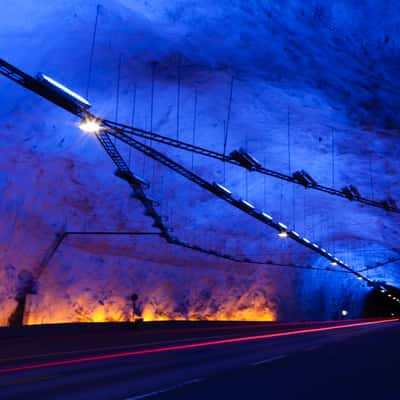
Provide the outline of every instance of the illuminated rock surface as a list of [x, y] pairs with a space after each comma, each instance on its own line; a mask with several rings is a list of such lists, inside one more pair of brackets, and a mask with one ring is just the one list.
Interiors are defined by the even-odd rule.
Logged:
[[[329, 7], [321, 1], [306, 6], [300, 1], [271, 2], [251, 1], [215, 2], [207, 1], [103, 1], [100, 9], [89, 98], [96, 114], [116, 119], [118, 63], [122, 60], [118, 120], [131, 123], [134, 91], [136, 85], [135, 125], [193, 143], [194, 103], [197, 95], [196, 144], [222, 152], [232, 76], [234, 80], [227, 146], [228, 152], [242, 146], [269, 168], [289, 174], [288, 140], [290, 136], [290, 171], [305, 169], [320, 183], [340, 189], [351, 182], [367, 198], [400, 200], [399, 177], [399, 47], [398, 2], [388, 1], [383, 8], [378, 1], [358, 2], [340, 1]], [[235, 264], [182, 250], [155, 238], [99, 237], [75, 237], [66, 239], [39, 279], [38, 294], [29, 296], [27, 323], [118, 320], [129, 318], [129, 295], [139, 292], [145, 319], [307, 319], [332, 318], [345, 307], [352, 316], [360, 315], [367, 288], [349, 274]], [[154, 231], [140, 204], [131, 198], [129, 188], [113, 175], [114, 167], [94, 138], [77, 130], [74, 118], [2, 77], [0, 104], [1, 151], [0, 166], [0, 325], [5, 325], [13, 309], [21, 271], [34, 271], [54, 242], [56, 234], [68, 230]], [[305, 236], [318, 242], [357, 269], [398, 256], [399, 216], [252, 173], [227, 165], [225, 186]], [[176, 236], [208, 248], [223, 249], [228, 253], [281, 262], [327, 267], [327, 262], [300, 246], [277, 237], [275, 232], [215, 199], [174, 174], [120, 145], [120, 149], [136, 173], [151, 181], [150, 194], [160, 201], [159, 213], [166, 216]], [[0, 17], [0, 56], [32, 75], [41, 70], [84, 95], [86, 91], [90, 51], [97, 1], [55, 0], [43, 6], [34, 1], [18, 0], [3, 5]], [[224, 181], [224, 165], [194, 155], [194, 171], [211, 180]], [[399, 285], [398, 263], [369, 271], [367, 277]], [[192, 155], [155, 145], [191, 168]], [[177, 125], [177, 87], [179, 64], [181, 85], [178, 132]], [[152, 70], [154, 74], [154, 107], [151, 119]]]

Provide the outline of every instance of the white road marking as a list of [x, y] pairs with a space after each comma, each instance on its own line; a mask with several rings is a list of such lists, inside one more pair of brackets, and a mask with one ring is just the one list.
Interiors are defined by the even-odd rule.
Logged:
[[132, 397], [127, 398], [124, 400], [138, 400], [156, 396], [160, 394], [175, 390], [180, 388], [186, 386], [193, 384], [198, 383], [204, 380], [204, 378], [194, 378], [196, 379], [189, 380], [169, 387], [155, 391], [140, 395], [139, 395]]
[[274, 357], [267, 359], [263, 360], [250, 364], [253, 366], [255, 366], [272, 362], [287, 357], [287, 355], [282, 355]]

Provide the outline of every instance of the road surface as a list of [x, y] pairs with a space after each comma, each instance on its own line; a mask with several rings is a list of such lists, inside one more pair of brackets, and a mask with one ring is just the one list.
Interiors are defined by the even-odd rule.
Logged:
[[[146, 324], [141, 330], [125, 324], [98, 324], [31, 327], [19, 329], [0, 329], [0, 400], [23, 399], [116, 399], [120, 400], [159, 399], [213, 399], [274, 398], [287, 399], [332, 398], [362, 398], [353, 394], [365, 390], [364, 399], [376, 392], [400, 399], [394, 371], [399, 371], [400, 351], [399, 343], [400, 323], [394, 320], [354, 320], [354, 321], [302, 323], [193, 323], [183, 322]], [[333, 389], [341, 387], [340, 394]]]

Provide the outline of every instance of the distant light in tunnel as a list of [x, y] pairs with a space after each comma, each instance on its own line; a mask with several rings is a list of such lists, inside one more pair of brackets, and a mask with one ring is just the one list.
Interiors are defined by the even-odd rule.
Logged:
[[98, 133], [101, 129], [101, 125], [99, 121], [95, 119], [83, 119], [79, 125], [79, 128], [83, 131], [89, 133]]
[[341, 314], [342, 314], [343, 317], [346, 317], [348, 315], [348, 311], [346, 310], [342, 310]]

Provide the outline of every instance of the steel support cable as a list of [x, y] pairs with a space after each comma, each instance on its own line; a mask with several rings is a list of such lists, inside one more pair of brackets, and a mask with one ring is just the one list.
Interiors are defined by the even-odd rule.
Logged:
[[[224, 154], [185, 142], [178, 140], [152, 132], [107, 120], [102, 120], [103, 125], [113, 129], [121, 129], [124, 133], [147, 139], [187, 151], [228, 163], [244, 168], [239, 162]], [[387, 204], [383, 205], [381, 201], [376, 201], [359, 196], [355, 197], [351, 200], [349, 200], [345, 193], [340, 190], [316, 184], [305, 188], [316, 190], [352, 201], [361, 203], [395, 213], [400, 213], [400, 209]], [[251, 171], [260, 173], [304, 187], [305, 186], [292, 176], [288, 175], [260, 166], [254, 166]]]
[[[106, 127], [108, 134], [116, 138], [140, 152], [164, 165], [189, 180], [238, 209], [265, 224], [271, 227], [277, 231], [282, 233], [282, 224], [273, 221], [270, 217], [266, 217], [266, 214], [258, 211], [252, 206], [240, 199], [236, 199], [229, 195], [225, 195], [216, 189], [214, 185], [176, 162], [162, 153], [138, 141], [131, 136], [124, 133], [121, 129]], [[287, 230], [287, 236], [291, 239], [308, 248], [338, 266], [362, 279], [370, 284], [374, 284], [369, 279], [351, 268], [346, 264], [315, 244], [300, 236], [294, 231]], [[171, 240], [175, 243], [175, 237]]]

